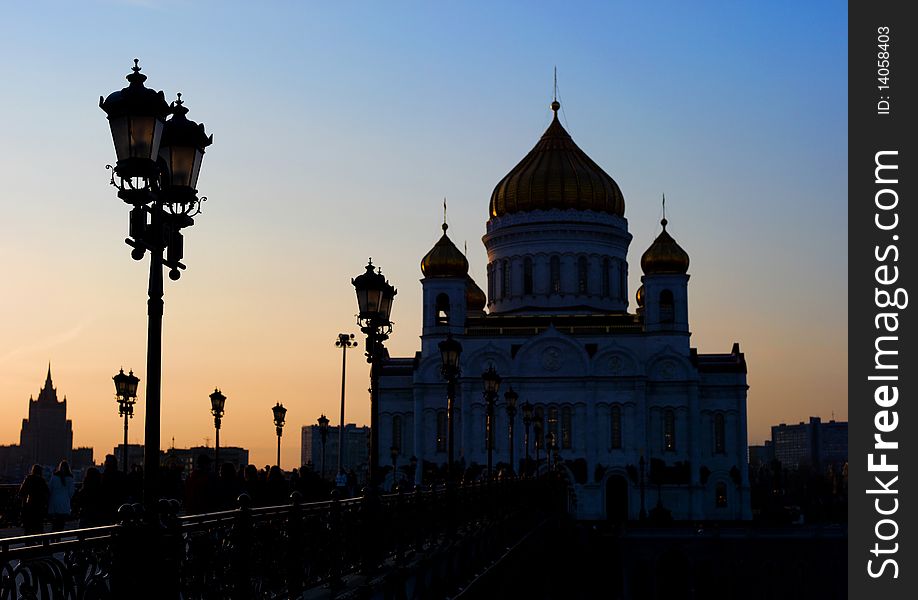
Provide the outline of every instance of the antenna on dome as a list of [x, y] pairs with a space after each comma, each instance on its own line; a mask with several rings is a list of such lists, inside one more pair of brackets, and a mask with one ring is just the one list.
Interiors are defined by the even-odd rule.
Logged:
[[662, 208], [663, 214], [661, 222], [661, 223], [665, 230], [665, 228], [668, 222], [665, 216], [665, 191], [662, 195]]
[[558, 92], [557, 77], [557, 67], [555, 64], [554, 69], [554, 82], [553, 101], [557, 101], [557, 95], [558, 97], [557, 90]]

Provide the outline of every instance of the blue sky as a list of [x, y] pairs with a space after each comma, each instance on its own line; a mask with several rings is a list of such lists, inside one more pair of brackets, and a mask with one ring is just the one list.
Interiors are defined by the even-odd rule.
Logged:
[[[0, 427], [0, 444], [15, 441], [26, 398], [40, 388], [48, 359], [55, 364], [55, 382], [71, 399], [77, 442], [110, 449], [118, 440], [110, 378], [121, 364], [143, 370], [145, 270], [123, 245], [128, 212], [108, 186], [105, 165], [115, 159], [98, 97], [121, 87], [136, 56], [151, 87], [182, 93], [192, 119], [205, 122], [215, 140], [206, 157], [198, 188], [210, 200], [186, 239], [187, 273], [166, 290], [163, 440], [199, 444], [210, 419], [201, 407], [214, 384], [228, 395], [224, 437], [252, 447], [257, 458], [271, 454], [270, 404], [286, 396], [291, 423], [312, 423], [321, 411], [337, 415], [336, 333], [353, 330], [354, 301], [349, 281], [371, 255], [398, 288], [392, 353], [413, 354], [420, 328], [419, 260], [438, 238], [443, 196], [449, 197], [450, 236], [467, 243], [472, 272], [483, 289], [486, 259], [481, 241], [492, 187], [533, 145], [550, 120], [553, 68], [557, 66], [563, 122], [579, 145], [621, 185], [632, 234], [630, 289], [639, 286], [638, 258], [659, 231], [661, 194], [666, 193], [669, 230], [691, 255], [690, 312], [694, 343], [703, 352], [723, 352], [739, 340], [750, 364], [750, 440], [764, 439], [769, 424], [814, 416], [847, 418], [847, 16], [843, 2], [660, 2], [656, 3], [522, 2], [151, 2], [21, 2], [5, 7], [0, 29], [0, 109], [5, 115], [0, 173], [7, 185], [0, 197], [0, 253], [7, 275], [0, 306], [0, 398], [10, 417]], [[349, 372], [349, 420], [366, 421], [366, 371], [360, 363]], [[285, 441], [285, 464], [298, 461], [300, 443], [295, 435]], [[244, 424], [263, 417], [266, 431], [251, 432]]]

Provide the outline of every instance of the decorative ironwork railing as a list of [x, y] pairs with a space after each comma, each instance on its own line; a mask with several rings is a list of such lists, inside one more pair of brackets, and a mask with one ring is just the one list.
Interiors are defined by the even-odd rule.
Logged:
[[0, 540], [0, 600], [37, 599], [89, 600], [115, 598], [144, 597], [153, 576], [160, 597], [209, 600], [228, 598], [291, 598], [316, 585], [341, 586], [344, 579], [358, 572], [367, 580], [384, 565], [398, 571], [410, 561], [463, 547], [461, 540], [472, 539], [465, 561], [448, 561], [468, 567], [487, 558], [489, 546], [502, 548], [522, 535], [549, 506], [560, 507], [550, 481], [512, 480], [437, 489], [303, 504], [295, 491], [290, 505], [252, 508], [246, 495], [241, 496], [239, 509], [180, 517], [176, 501], [161, 500], [157, 525], [151, 525], [137, 505], [120, 508], [121, 524]]

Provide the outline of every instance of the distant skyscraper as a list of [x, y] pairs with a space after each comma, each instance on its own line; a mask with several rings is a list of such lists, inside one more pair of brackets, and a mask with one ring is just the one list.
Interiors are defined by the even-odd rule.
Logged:
[[808, 424], [802, 421], [796, 425], [781, 424], [772, 428], [772, 445], [775, 459], [779, 460], [784, 467], [794, 469], [806, 465], [821, 469], [833, 464], [839, 466], [848, 461], [848, 423], [831, 420], [824, 424], [819, 417], [810, 417]]
[[[342, 457], [342, 467], [346, 470], [354, 469], [359, 472], [366, 468], [368, 456], [368, 445], [369, 428], [365, 426], [359, 427], [354, 424], [346, 424], [344, 435], [344, 453]], [[319, 472], [322, 465], [322, 447], [320, 431], [318, 425], [307, 425], [302, 427], [301, 465], [312, 464], [315, 471]], [[338, 457], [338, 427], [329, 426], [326, 445], [325, 466], [326, 476], [330, 478], [335, 474]]]
[[55, 466], [62, 460], [71, 460], [73, 435], [71, 420], [66, 418], [66, 397], [58, 402], [57, 391], [53, 386], [49, 363], [46, 380], [37, 400], [30, 397], [29, 404], [29, 415], [27, 419], [23, 419], [20, 437], [20, 448], [23, 462], [34, 463], [49, 466]]

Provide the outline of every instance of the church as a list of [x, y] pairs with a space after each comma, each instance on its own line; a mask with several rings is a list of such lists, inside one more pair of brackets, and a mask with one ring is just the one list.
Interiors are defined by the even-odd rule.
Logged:
[[[689, 309], [689, 255], [668, 232], [665, 216], [658, 236], [640, 257], [641, 285], [635, 294], [636, 310], [629, 312], [627, 255], [631, 239], [619, 184], [577, 146], [558, 119], [559, 102], [552, 102], [553, 120], [532, 150], [493, 188], [483, 242], [488, 254], [486, 293], [469, 275], [469, 262], [449, 237], [445, 221], [442, 236], [422, 260], [423, 319], [420, 351], [408, 358], [387, 357], [380, 374], [380, 464], [386, 464], [390, 446], [424, 466], [443, 466], [447, 461], [446, 389], [438, 346], [448, 335], [461, 343], [460, 374], [456, 384], [455, 459], [467, 472], [487, 463], [486, 407], [481, 374], [493, 367], [503, 380], [494, 411], [492, 450], [495, 468], [514, 473], [558, 467], [570, 483], [578, 519], [635, 519], [656, 514], [679, 520], [739, 520], [751, 518], [747, 461], [746, 362], [737, 342], [723, 354], [700, 354], [690, 344]], [[530, 427], [525, 427], [519, 410], [513, 419], [513, 449], [504, 395], [511, 387], [528, 410]], [[418, 467], [413, 475], [421, 484], [428, 469]]]

